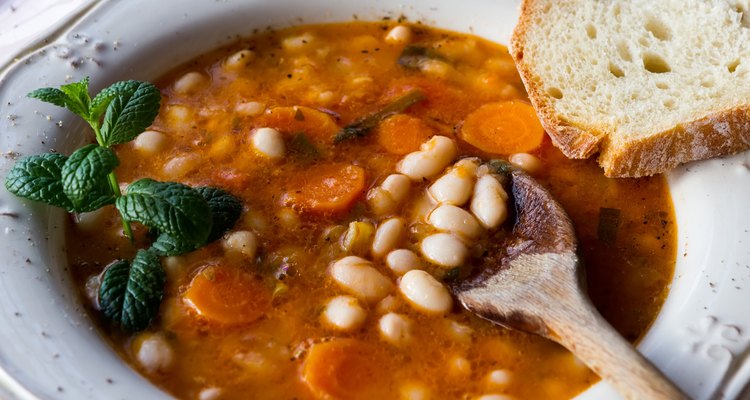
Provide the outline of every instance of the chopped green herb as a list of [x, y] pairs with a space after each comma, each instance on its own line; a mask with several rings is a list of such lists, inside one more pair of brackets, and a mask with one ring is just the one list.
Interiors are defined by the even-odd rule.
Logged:
[[486, 163], [489, 168], [490, 168], [493, 173], [501, 175], [506, 175], [512, 172], [514, 169], [513, 165], [507, 161], [499, 159], [493, 159]]
[[293, 135], [289, 143], [289, 149], [291, 153], [304, 158], [310, 159], [314, 159], [320, 156], [320, 151], [309, 139], [303, 132], [298, 132]]
[[380, 122], [393, 115], [402, 112], [411, 106], [426, 99], [424, 94], [421, 90], [415, 89], [409, 91], [379, 111], [361, 118], [346, 126], [334, 136], [334, 143], [338, 143], [347, 140], [367, 136], [371, 130], [378, 126]]
[[450, 61], [446, 57], [432, 48], [416, 45], [409, 45], [404, 48], [398, 60], [398, 64], [406, 68], [415, 69], [420, 69], [421, 65], [427, 60], [437, 60], [446, 62]]

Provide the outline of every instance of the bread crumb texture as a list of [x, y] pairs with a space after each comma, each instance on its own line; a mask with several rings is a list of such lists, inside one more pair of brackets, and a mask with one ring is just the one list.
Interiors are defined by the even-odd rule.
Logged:
[[570, 158], [588, 158], [599, 150], [599, 161], [608, 176], [621, 177], [643, 176], [663, 172], [682, 163], [737, 152], [750, 147], [750, 0], [647, 0], [615, 1], [578, 0], [525, 0], [511, 44], [511, 50], [531, 99], [553, 141]]

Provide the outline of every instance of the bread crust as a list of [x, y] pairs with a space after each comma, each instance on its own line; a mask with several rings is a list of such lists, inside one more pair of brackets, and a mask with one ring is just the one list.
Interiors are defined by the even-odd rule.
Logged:
[[640, 177], [660, 173], [684, 163], [736, 153], [750, 148], [750, 105], [714, 113], [702, 118], [682, 124], [643, 139], [628, 142], [626, 146], [620, 146], [615, 143], [604, 143], [598, 160], [607, 177]]
[[598, 161], [607, 177], [641, 177], [662, 173], [683, 163], [736, 153], [750, 148], [750, 104], [706, 115], [644, 138], [618, 142], [612, 140], [606, 127], [586, 127], [565, 120], [555, 112], [551, 95], [545, 92], [540, 78], [533, 73], [533, 69], [524, 60], [526, 34], [536, 7], [535, 0], [523, 0], [519, 20], [511, 38], [510, 53], [515, 62], [532, 104], [535, 108], [543, 126], [558, 149], [569, 158], [588, 158], [599, 151]]

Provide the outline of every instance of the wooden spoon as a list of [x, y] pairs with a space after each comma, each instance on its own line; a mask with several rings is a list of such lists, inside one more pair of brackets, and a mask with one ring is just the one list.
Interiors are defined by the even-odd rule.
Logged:
[[537, 334], [557, 342], [567, 348], [603, 379], [609, 381], [626, 399], [684, 399], [688, 397], [615, 331], [594, 308], [584, 291], [583, 272], [576, 253], [577, 242], [571, 221], [563, 209], [543, 187], [525, 173], [515, 170], [509, 173], [511, 187], [516, 209], [516, 221], [500, 261], [486, 263], [477, 275], [454, 286], [453, 290], [464, 307], [483, 318], [504, 326]]

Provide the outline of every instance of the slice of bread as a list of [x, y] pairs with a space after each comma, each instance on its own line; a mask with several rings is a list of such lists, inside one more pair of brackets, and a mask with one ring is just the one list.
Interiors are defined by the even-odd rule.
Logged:
[[599, 151], [599, 163], [609, 177], [639, 177], [663, 172], [682, 163], [733, 153], [750, 148], [750, 0], [524, 0], [519, 21], [511, 41], [511, 52], [535, 108], [555, 145], [569, 158], [587, 158]]

